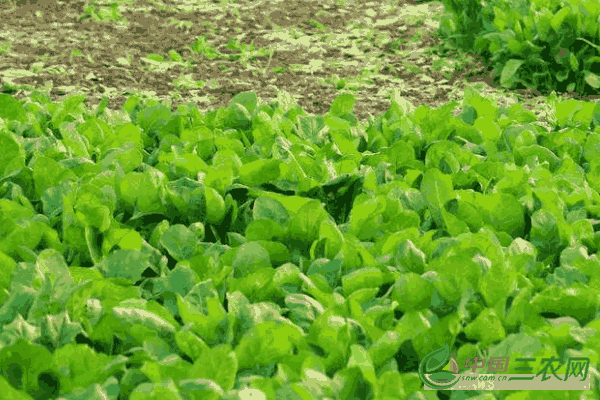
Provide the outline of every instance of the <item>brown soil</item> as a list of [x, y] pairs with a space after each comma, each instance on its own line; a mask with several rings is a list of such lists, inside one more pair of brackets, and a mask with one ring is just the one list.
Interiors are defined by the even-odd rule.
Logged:
[[[19, 0], [0, 4], [0, 75], [4, 91], [20, 99], [28, 97], [33, 88], [45, 88], [52, 100], [58, 102], [75, 93], [87, 94], [86, 106], [96, 106], [104, 96], [109, 100], [108, 108], [117, 111], [131, 94], [139, 93], [171, 103], [173, 108], [182, 103], [193, 102], [204, 112], [228, 105], [233, 96], [241, 92], [254, 91], [265, 103], [275, 98], [280, 88], [292, 95], [306, 112], [321, 115], [327, 112], [333, 100], [343, 93], [352, 93], [356, 97], [355, 115], [360, 119], [386, 111], [390, 106], [389, 93], [391, 89], [402, 88], [402, 95], [416, 106], [425, 104], [436, 107], [458, 97], [466, 82], [484, 81], [495, 91], [490, 74], [480, 62], [451, 59], [440, 71], [440, 56], [433, 50], [440, 40], [434, 32], [444, 8], [438, 1], [422, 4], [407, 1], [321, 1], [241, 0], [234, 3], [192, 2], [184, 0], [143, 0], [104, 2], [45, 0]], [[211, 52], [193, 51], [192, 47], [198, 38], [205, 38], [205, 45], [213, 49], [214, 59], [206, 56]], [[95, 16], [111, 12], [111, 3], [122, 16], [120, 20], [100, 19]], [[147, 58], [152, 52], [170, 61], [169, 54], [182, 57], [180, 62], [159, 62]], [[188, 83], [200, 82], [197, 87], [175, 87], [178, 79], [187, 79]], [[240, 49], [242, 43], [256, 50], [245, 59]], [[346, 79], [346, 87], [337, 89], [335, 76]]]

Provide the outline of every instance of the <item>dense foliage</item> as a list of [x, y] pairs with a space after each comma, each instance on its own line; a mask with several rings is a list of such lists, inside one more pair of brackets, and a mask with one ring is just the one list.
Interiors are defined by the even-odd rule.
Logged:
[[[456, 102], [437, 109], [413, 106], [396, 94], [388, 111], [363, 125], [353, 115], [354, 97], [338, 96], [325, 116], [309, 116], [283, 91], [276, 102], [263, 105], [253, 93], [238, 94], [229, 106], [203, 115], [191, 104], [172, 112], [167, 106], [130, 97], [119, 115], [101, 107], [92, 112], [82, 105], [85, 96], [73, 96], [56, 105], [37, 93], [28, 103], [0, 94], [0, 391], [6, 399], [414, 399], [437, 398], [436, 392], [425, 392], [416, 371], [419, 358], [448, 343], [462, 360], [481, 351], [545, 357], [576, 353], [598, 363], [598, 319], [600, 183], [600, 104], [551, 99], [553, 130], [547, 131], [519, 103], [507, 109], [468, 91], [459, 118], [452, 115]], [[487, 392], [493, 398], [549, 398], [547, 393]], [[561, 398], [598, 399], [597, 391], [560, 393]]]
[[561, 92], [574, 92], [582, 94], [597, 94], [600, 88], [600, 8], [597, 0], [492, 0], [485, 2], [478, 0], [459, 1], [455, 0], [443, 0], [444, 5], [453, 16], [443, 21], [442, 28], [464, 50], [477, 49], [493, 67], [503, 88], [526, 87], [547, 95], [553, 90]]

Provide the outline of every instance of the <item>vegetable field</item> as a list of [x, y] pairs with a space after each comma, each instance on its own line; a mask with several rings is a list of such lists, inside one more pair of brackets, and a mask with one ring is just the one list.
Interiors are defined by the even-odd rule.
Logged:
[[[466, 54], [453, 55], [429, 23], [443, 17], [444, 5], [436, 2], [382, 6], [378, 3], [307, 3], [290, 14], [288, 3], [252, 2], [191, 4], [177, 1], [134, 3], [33, 2], [1, 4], [4, 47], [0, 54], [0, 247], [0, 391], [2, 399], [178, 399], [418, 400], [423, 399], [598, 399], [600, 228], [600, 106], [594, 98], [552, 93], [527, 102], [516, 91], [475, 83], [482, 60], [466, 62]], [[464, 371], [464, 360], [497, 356], [545, 358], [589, 357], [590, 391], [426, 391], [419, 375], [419, 361], [448, 345]], [[70, 39], [44, 41], [71, 31]], [[512, 363], [506, 374], [522, 373]], [[384, 14], [404, 15], [390, 22]], [[423, 16], [415, 10], [438, 10]], [[564, 363], [554, 373], [565, 374]]]

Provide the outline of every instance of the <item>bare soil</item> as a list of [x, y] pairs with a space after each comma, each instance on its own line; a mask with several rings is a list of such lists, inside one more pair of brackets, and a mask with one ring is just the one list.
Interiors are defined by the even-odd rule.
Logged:
[[[3, 91], [25, 100], [35, 88], [45, 90], [52, 101], [59, 102], [75, 92], [87, 94], [86, 106], [95, 107], [104, 96], [109, 102], [108, 108], [119, 111], [127, 97], [134, 93], [163, 100], [175, 110], [178, 104], [193, 102], [204, 112], [228, 105], [234, 95], [253, 90], [265, 103], [275, 98], [279, 89], [285, 89], [307, 113], [322, 115], [327, 112], [333, 100], [343, 93], [351, 93], [356, 97], [355, 114], [358, 120], [385, 112], [389, 107], [389, 91], [400, 87], [403, 95], [416, 106], [425, 104], [435, 107], [460, 97], [466, 84], [483, 82], [486, 90], [496, 93], [502, 92], [493, 83], [491, 72], [477, 59], [440, 51], [441, 38], [434, 33], [445, 10], [440, 2], [417, 3], [409, 0], [376, 1], [242, 0], [232, 3], [221, 3], [180, 0], [85, 1], [77, 0], [19, 0], [0, 4], [0, 77]], [[540, 103], [543, 99], [521, 90], [521, 98]], [[163, 63], [147, 57], [156, 53], [168, 60]]]

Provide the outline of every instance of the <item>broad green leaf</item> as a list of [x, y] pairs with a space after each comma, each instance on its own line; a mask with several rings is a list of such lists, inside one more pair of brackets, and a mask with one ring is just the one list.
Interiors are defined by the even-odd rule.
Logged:
[[424, 272], [426, 264], [426, 254], [416, 247], [412, 241], [409, 239], [399, 244], [395, 256], [395, 260], [398, 265], [407, 271], [421, 274]]
[[407, 398], [401, 373], [394, 371], [386, 371], [379, 376], [379, 383], [381, 399], [390, 400], [397, 400]]
[[376, 398], [378, 396], [379, 390], [376, 372], [373, 363], [369, 354], [363, 347], [359, 345], [353, 344], [350, 348], [350, 358], [348, 362], [348, 367], [358, 366], [361, 369], [364, 379], [370, 383], [373, 389]]
[[238, 278], [246, 276], [263, 268], [271, 268], [271, 262], [268, 251], [257, 242], [252, 242], [241, 245], [238, 249], [232, 264], [234, 271], [234, 277]]
[[283, 244], [278, 242], [266, 240], [258, 240], [257, 243], [261, 245], [267, 252], [270, 260], [273, 264], [278, 265], [284, 264], [285, 262], [289, 261], [290, 257], [290, 253], [287, 247]]
[[406, 274], [401, 275], [396, 281], [393, 288], [391, 298], [399, 304], [398, 308], [403, 311], [407, 312], [409, 311], [426, 309], [430, 306], [435, 288], [431, 283], [423, 279], [417, 274], [411, 272]]
[[461, 166], [458, 160], [458, 155], [460, 152], [459, 144], [447, 141], [441, 141], [432, 145], [427, 151], [425, 158], [425, 164], [426, 168], [437, 168], [444, 173], [449, 174], [457, 172]]
[[141, 182], [146, 178], [144, 174], [137, 172], [130, 172], [121, 178], [119, 186], [119, 192], [120, 200], [126, 203], [127, 205], [132, 206], [135, 204], [137, 197], [139, 193], [140, 187]]
[[101, 162], [101, 164], [104, 169], [108, 169], [116, 163], [118, 162], [126, 173], [128, 173], [134, 170], [140, 166], [143, 160], [143, 156], [140, 150], [134, 142], [129, 141], [118, 147], [112, 147], [107, 150], [105, 155]]
[[415, 350], [421, 359], [434, 350], [440, 348], [450, 342], [452, 343], [462, 328], [460, 318], [457, 314], [450, 314], [440, 319], [426, 331], [422, 334], [414, 337], [412, 341]]
[[486, 222], [490, 224], [494, 229], [508, 233], [513, 237], [522, 236], [525, 229], [525, 217], [523, 208], [520, 203], [513, 195], [506, 193], [496, 193], [492, 195], [484, 197], [479, 205], [482, 208], [488, 213], [484, 215]]
[[280, 176], [280, 161], [273, 159], [271, 160], [260, 160], [245, 164], [240, 168], [239, 175], [240, 182], [249, 186], [258, 186], [264, 183], [275, 180]]
[[317, 239], [320, 231], [321, 224], [330, 217], [324, 209], [323, 205], [318, 201], [312, 201], [304, 204], [292, 218], [288, 223], [288, 235], [295, 240], [307, 242], [311, 242]]
[[183, 225], [178, 224], [167, 228], [160, 238], [160, 243], [162, 247], [166, 249], [175, 260], [179, 261], [192, 258], [194, 254], [196, 242], [196, 236], [193, 232]]
[[319, 232], [319, 239], [325, 239], [325, 254], [328, 259], [333, 259], [341, 249], [344, 242], [343, 236], [337, 225], [333, 221], [329, 220], [324, 220], [320, 227]]
[[502, 70], [501, 77], [501, 85], [505, 88], [509, 88], [513, 86], [517, 80], [516, 73], [519, 67], [526, 62], [523, 60], [516, 59], [512, 59], [507, 62]]
[[353, 95], [349, 94], [344, 94], [346, 95], [341, 95], [336, 98], [331, 105], [329, 112], [332, 115], [337, 116], [343, 118], [347, 115], [352, 113], [355, 101], [356, 101]]
[[320, 347], [325, 353], [327, 358], [324, 360], [327, 365], [335, 365], [335, 362], [342, 362], [344, 355], [349, 351], [350, 337], [348, 332], [350, 327], [347, 319], [334, 314], [332, 310], [327, 310], [318, 316], [310, 327], [308, 334], [309, 343]]
[[446, 255], [431, 261], [429, 265], [430, 269], [437, 272], [442, 280], [435, 285], [441, 293], [451, 304], [455, 304], [460, 298], [463, 292], [471, 288], [475, 289], [479, 287], [479, 283], [483, 274], [481, 269], [476, 262], [463, 252], [455, 255]]
[[232, 292], [238, 291], [252, 301], [257, 302], [264, 301], [272, 298], [277, 291], [272, 288], [272, 284], [276, 273], [274, 269], [270, 268], [262, 268], [257, 271], [243, 277], [229, 279], [229, 286]]
[[3, 173], [11, 172], [7, 169], [5, 169], [10, 161], [15, 159], [18, 157], [23, 155], [23, 151], [19, 143], [15, 140], [13, 136], [7, 133], [0, 133], [0, 146], [3, 150], [0, 156], [0, 178], [5, 174]]
[[238, 330], [237, 335], [240, 337], [251, 331], [256, 326], [269, 321], [280, 323], [289, 323], [289, 321], [281, 315], [281, 309], [275, 304], [271, 302], [257, 302], [259, 303], [248, 304], [240, 304], [235, 309], [238, 325]]
[[470, 232], [468, 225], [464, 222], [460, 220], [455, 216], [447, 211], [443, 208], [439, 211], [441, 211], [442, 216], [446, 230], [453, 236], [457, 236], [461, 234]]
[[207, 342], [209, 345], [219, 338], [220, 333], [218, 328], [226, 318], [226, 313], [215, 293], [209, 298], [203, 299], [199, 302], [194, 302], [194, 297], [198, 293], [208, 290], [207, 285], [200, 284], [203, 289], [196, 289], [191, 292], [184, 298], [177, 294], [177, 308], [183, 322], [192, 324], [192, 331]]
[[[48, 313], [56, 314], [58, 308], [62, 308], [68, 301], [70, 296], [77, 290], [86, 284], [85, 283], [73, 284], [73, 280], [69, 273], [68, 267], [62, 255], [55, 250], [51, 249], [46, 249], [38, 255], [35, 265], [35, 274], [31, 283], [29, 286], [34, 287], [40, 285], [35, 301], [31, 304], [29, 312], [33, 318], [37, 318]], [[14, 278], [15, 283], [20, 279]]]
[[175, 339], [178, 347], [187, 355], [193, 360], [196, 361], [204, 353], [210, 350], [210, 349], [202, 339], [195, 335], [191, 332], [187, 331], [179, 331], [175, 333]]
[[529, 314], [530, 315], [537, 310], [532, 306], [530, 300], [533, 287], [526, 287], [515, 297], [510, 307], [507, 311], [507, 314], [504, 323], [507, 330], [511, 330], [520, 325], [527, 320]]
[[535, 263], [537, 251], [535, 247], [529, 242], [521, 238], [515, 238], [511, 244], [508, 249], [510, 259], [512, 264], [516, 266], [519, 272], [527, 272], [535, 267]]
[[191, 223], [204, 221], [206, 217], [206, 202], [205, 187], [199, 182], [186, 178], [182, 178], [175, 181], [170, 182], [166, 191], [167, 197], [171, 203], [173, 203], [183, 218], [187, 219]]
[[381, 229], [382, 215], [386, 207], [386, 202], [384, 196], [370, 197], [365, 195], [361, 195], [356, 198], [350, 216], [350, 233], [362, 240], [368, 240], [374, 237], [377, 231]]
[[556, 217], [552, 214], [543, 210], [539, 210], [534, 213], [531, 218], [531, 228], [529, 241], [538, 248], [539, 259], [543, 260], [548, 256], [555, 253], [557, 248], [560, 248], [563, 243], [560, 236], [559, 227], [559, 222]]
[[342, 285], [345, 295], [349, 295], [354, 292], [360, 289], [379, 287], [383, 282], [383, 273], [377, 268], [371, 267], [373, 268], [363, 268], [346, 275], [342, 276]]
[[100, 232], [104, 232], [109, 229], [114, 211], [116, 206], [116, 196], [113, 190], [108, 185], [101, 189], [91, 184], [85, 184], [77, 192], [77, 198], [75, 206], [75, 212], [81, 215], [83, 223], [87, 224], [99, 229]]
[[[191, 179], [196, 179], [199, 172], [208, 170], [208, 166], [198, 155], [194, 154], [186, 153], [187, 154], [176, 155], [173, 160], [170, 164], [170, 170], [173, 176], [177, 178], [182, 177], [187, 177]], [[216, 178], [212, 177], [210, 178], [214, 180]]]
[[444, 223], [441, 211], [443, 206], [447, 201], [455, 198], [455, 195], [450, 176], [444, 174], [434, 167], [425, 171], [421, 185], [421, 190], [425, 197], [437, 227], [443, 227]]
[[238, 361], [235, 352], [232, 350], [230, 345], [219, 345], [219, 346], [203, 351], [196, 361], [190, 371], [190, 377], [198, 379], [210, 379], [219, 385], [224, 391], [228, 391], [233, 388], [238, 368]]
[[164, 220], [162, 221], [156, 225], [151, 234], [149, 242], [152, 246], [158, 249], [161, 249], [161, 246], [160, 241], [163, 235], [168, 229], [170, 226], [168, 220]]
[[211, 400], [217, 400], [222, 398], [225, 393], [217, 383], [208, 379], [182, 379], [177, 382], [177, 386], [178, 386], [181, 394], [189, 396], [189, 398], [193, 399], [197, 397], [202, 399]]
[[381, 255], [386, 255], [391, 254], [392, 256], [396, 254], [399, 244], [407, 240], [411, 240], [414, 244], [419, 236], [418, 228], [414, 227], [408, 229], [385, 236], [381, 239], [376, 247]]
[[227, 188], [233, 183], [234, 175], [233, 170], [229, 167], [221, 167], [217, 169], [210, 168], [204, 180], [204, 185], [212, 187], [220, 193], [224, 193]]
[[383, 150], [383, 154], [387, 157], [386, 161], [392, 164], [396, 169], [406, 166], [413, 166], [415, 161], [415, 151], [413, 147], [402, 141], [396, 142], [390, 147]]
[[258, 219], [260, 220], [251, 221], [248, 225], [245, 232], [246, 238], [248, 241], [267, 240], [281, 240], [285, 235], [285, 230], [282, 225], [272, 220], [268, 219]]
[[0, 274], [0, 304], [4, 304], [8, 297], [8, 291], [12, 277], [14, 271], [16, 267], [16, 261], [4, 253], [0, 253], [0, 271], [2, 271]]
[[153, 293], [155, 295], [167, 292], [178, 293], [183, 296], [190, 292], [194, 285], [200, 280], [192, 269], [183, 263], [176, 266], [166, 277], [162, 277], [154, 278]]
[[355, 139], [348, 131], [350, 127], [350, 124], [342, 118], [332, 116], [325, 119], [330, 128], [329, 134], [331, 139], [344, 155], [353, 155], [357, 154], [357, 150], [359, 139]]
[[[212, 159], [212, 166], [219, 169], [228, 167], [234, 172], [235, 176], [237, 176], [241, 167], [244, 165], [240, 158], [233, 150], [229, 149], [219, 150], [219, 151], [215, 153]], [[206, 160], [208, 157], [207, 155], [206, 157], [201, 157]], [[198, 143], [204, 142], [203, 140]]]
[[4, 253], [10, 256], [15, 256], [21, 248], [32, 250], [36, 248], [42, 239], [46, 227], [44, 223], [37, 219], [31, 218], [33, 219], [22, 219], [17, 221], [12, 231], [1, 239], [0, 244], [0, 252]]
[[324, 277], [328, 284], [330, 288], [338, 287], [341, 271], [342, 262], [338, 259], [329, 261], [328, 259], [317, 259], [312, 262], [306, 271], [306, 275], [310, 277], [311, 275], [316, 274], [320, 274]]
[[[137, 197], [137, 206], [141, 212], [159, 212], [164, 209], [163, 202], [161, 198], [160, 188], [164, 179], [164, 174], [155, 169], [145, 173], [143, 177], [139, 182], [139, 189]], [[136, 189], [128, 189], [132, 191]]]
[[298, 327], [288, 323], [279, 323], [272, 321], [257, 324], [253, 329], [246, 333], [235, 350], [238, 359], [240, 369], [252, 367], [256, 365], [266, 365], [283, 360], [287, 356], [291, 356], [294, 345], [303, 336]]
[[554, 30], [557, 34], [562, 26], [564, 20], [568, 18], [571, 13], [571, 10], [567, 7], [562, 7], [554, 16], [554, 17], [551, 22], [551, 25]]
[[0, 118], [8, 121], [13, 120], [21, 122], [26, 122], [27, 118], [27, 115], [22, 102], [15, 98], [7, 94], [0, 94]]
[[150, 383], [146, 382], [138, 385], [132, 392], [129, 398], [131, 400], [157, 400], [161, 399], [168, 400], [181, 400], [181, 397], [177, 388], [173, 380], [169, 379], [159, 383]]
[[560, 159], [549, 149], [543, 147], [536, 144], [533, 145], [521, 147], [515, 150], [515, 162], [521, 166], [534, 157], [537, 157], [540, 163], [547, 162], [549, 163], [551, 171], [554, 171], [560, 163]]
[[205, 227], [203, 223], [201, 222], [195, 222], [189, 226], [189, 228], [195, 235], [197, 239], [201, 241], [204, 239], [205, 235]]
[[463, 193], [457, 193], [458, 199], [454, 199], [447, 202], [444, 207], [445, 211], [455, 216], [466, 224], [471, 232], [477, 232], [482, 227], [484, 222], [481, 209], [474, 198], [471, 198]]
[[134, 283], [140, 280], [143, 273], [147, 268], [151, 268], [151, 265], [141, 251], [127, 250], [116, 250], [107, 258], [101, 261], [96, 267], [107, 277], [124, 278], [133, 283]]
[[340, 398], [361, 398], [358, 396], [364, 396], [364, 398], [375, 398], [375, 392], [373, 391], [377, 389], [364, 376], [359, 366], [356, 365], [352, 367], [347, 367], [337, 372], [335, 378], [336, 380], [342, 388], [340, 394]]
[[[533, 336], [524, 332], [508, 335], [506, 339], [496, 345], [489, 348], [488, 357], [502, 357], [501, 354], [511, 354], [511, 358], [516, 357], [527, 357], [540, 359], [545, 358], [555, 357], [559, 358], [556, 352], [552, 347], [545, 344], [539, 337]], [[521, 374], [524, 372], [519, 371], [520, 367], [526, 366], [533, 367], [533, 363], [529, 362], [510, 365], [506, 373], [511, 374]]]
[[226, 211], [225, 203], [223, 199], [219, 193], [214, 189], [210, 187], [206, 186], [205, 188], [206, 210], [207, 222], [212, 224], [217, 225], [221, 223], [225, 215]]
[[142, 250], [142, 238], [139, 233], [131, 229], [122, 229], [114, 228], [106, 232], [102, 244], [102, 254], [106, 257], [113, 248], [115, 246], [119, 246], [120, 249], [125, 250]]
[[311, 297], [303, 294], [293, 294], [286, 297], [285, 302], [286, 306], [290, 311], [290, 320], [306, 331], [308, 331], [316, 318], [325, 311], [325, 308], [317, 301]]
[[551, 274], [546, 277], [546, 282], [550, 285], [557, 286], [562, 288], [566, 288], [570, 287], [575, 282], [579, 282], [588, 283], [588, 278], [579, 270], [577, 268], [566, 265], [559, 267]]
[[326, 138], [326, 135], [324, 131], [325, 125], [325, 120], [323, 116], [302, 116], [295, 112], [293, 113], [299, 115], [295, 118], [291, 115], [289, 116], [298, 120], [298, 127], [299, 135], [306, 140], [310, 141], [310, 142], [319, 146], [323, 146]]
[[402, 343], [400, 342], [401, 336], [396, 332], [392, 331], [388, 331], [383, 335], [367, 350], [374, 365], [377, 369], [394, 356], [398, 351]]
[[502, 340], [506, 338], [506, 333], [501, 321], [493, 309], [485, 309], [468, 325], [465, 328], [465, 334], [469, 337], [478, 341], [484, 346], [486, 346]]
[[73, 172], [61, 166], [54, 160], [50, 158], [42, 156], [37, 156], [33, 168], [33, 178], [35, 186], [36, 199], [40, 199], [43, 193], [49, 188], [56, 186], [65, 179], [70, 179], [75, 180], [76, 176]]
[[585, 75], [585, 80], [589, 85], [595, 89], [600, 89], [600, 75], [592, 73], [588, 71]]
[[60, 381], [61, 385], [68, 394], [79, 388], [84, 388], [98, 382], [103, 382], [116, 372], [124, 367], [125, 359], [113, 359], [113, 357], [100, 353], [95, 352], [87, 346], [80, 344], [69, 344], [56, 350], [53, 355], [53, 364], [58, 370], [69, 371], [68, 375], [61, 377]]
[[[555, 313], [559, 312], [563, 315], [571, 316], [584, 323], [591, 321], [594, 317], [595, 307], [598, 307], [598, 299], [594, 291], [586, 285], [579, 282], [574, 282], [569, 288], [561, 288], [557, 286], [550, 286], [540, 292], [532, 301], [532, 305], [536, 308], [536, 312], [547, 313]], [[565, 303], [569, 305], [568, 309], [564, 308]]]
[[272, 198], [266, 197], [258, 197], [254, 202], [253, 212], [253, 216], [254, 220], [269, 219], [283, 225], [290, 218], [285, 208], [280, 202]]
[[501, 134], [501, 131], [498, 125], [490, 115], [486, 117], [481, 117], [474, 121], [474, 126], [480, 133], [483, 139], [489, 141], [488, 143], [491, 143], [499, 138]]
[[[106, 379], [102, 385], [98, 383], [91, 384], [85, 389], [78, 389], [73, 391], [72, 394], [68, 394], [63, 397], [66, 400], [83, 400], [81, 399], [100, 400], [110, 398], [116, 398], [121, 390], [118, 379], [111, 377]], [[49, 389], [43, 391], [49, 392], [53, 392], [53, 387], [44, 385]]]
[[129, 325], [141, 324], [146, 326], [154, 331], [167, 332], [175, 333], [175, 327], [155, 314], [144, 309], [125, 307], [116, 307], [111, 310], [113, 314], [121, 323]]
[[487, 304], [491, 307], [495, 306], [500, 301], [505, 301], [506, 297], [511, 293], [513, 284], [516, 278], [515, 266], [508, 264], [504, 265], [496, 263], [492, 265], [488, 272], [481, 278], [480, 291], [484, 298]]

